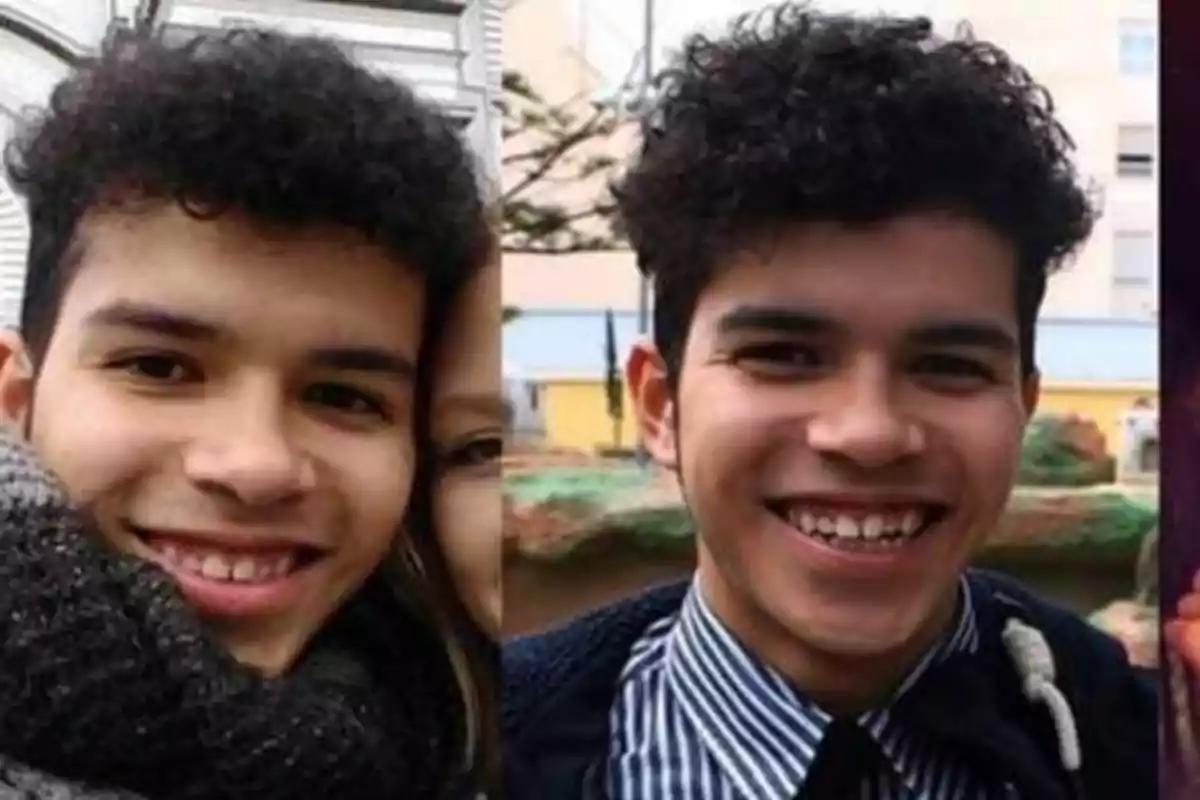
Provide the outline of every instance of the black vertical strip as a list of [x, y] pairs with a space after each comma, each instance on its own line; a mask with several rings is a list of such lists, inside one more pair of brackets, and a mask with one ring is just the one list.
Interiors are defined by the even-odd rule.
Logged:
[[1163, 0], [1161, 18], [1160, 180], [1161, 184], [1160, 261], [1160, 312], [1162, 404], [1162, 510], [1161, 549], [1163, 609], [1170, 609], [1200, 564], [1200, 446], [1200, 332], [1200, 238], [1196, 234], [1200, 220], [1200, 46], [1200, 5], [1188, 0]]
[[[1160, 177], [1161, 193], [1160, 230], [1161, 432], [1162, 446], [1160, 554], [1162, 618], [1169, 619], [1200, 565], [1200, 443], [1200, 241], [1195, 232], [1200, 230], [1200, 46], [1200, 5], [1193, 0], [1162, 0], [1160, 8]], [[1164, 770], [1160, 797], [1178, 800], [1193, 796], [1180, 773], [1180, 745], [1175, 716], [1181, 711], [1194, 715], [1194, 710], [1177, 705], [1164, 662]], [[1196, 687], [1196, 676], [1175, 685]]]

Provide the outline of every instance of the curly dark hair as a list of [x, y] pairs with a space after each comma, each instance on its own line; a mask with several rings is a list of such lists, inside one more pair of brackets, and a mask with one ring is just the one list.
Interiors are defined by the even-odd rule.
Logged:
[[46, 113], [32, 120], [4, 151], [10, 183], [26, 197], [32, 230], [26, 288], [20, 323], [26, 343], [38, 360], [48, 344], [73, 262], [72, 245], [81, 217], [99, 208], [138, 202], [175, 202], [198, 218], [212, 218], [230, 210], [266, 227], [290, 229], [329, 224], [357, 231], [422, 274], [430, 294], [430, 317], [487, 257], [488, 227], [474, 162], [452, 121], [406, 86], [357, 66], [334, 42], [239, 27], [178, 42], [159, 34], [119, 31], [53, 91]]
[[648, 117], [641, 155], [614, 188], [622, 224], [655, 291], [654, 337], [674, 382], [697, 298], [723, 260], [773, 227], [819, 220], [866, 226], [911, 213], [954, 213], [982, 222], [1014, 244], [1018, 262], [1017, 299], [1023, 369], [1034, 370], [1034, 323], [1044, 295], [1047, 276], [1090, 235], [1097, 212], [1071, 161], [1072, 140], [1056, 120], [1050, 94], [995, 45], [975, 40], [965, 28], [952, 41], [936, 37], [929, 20], [820, 14], [801, 3], [788, 3], [736, 18], [725, 38], [690, 37], [672, 65], [656, 78], [657, 99]]

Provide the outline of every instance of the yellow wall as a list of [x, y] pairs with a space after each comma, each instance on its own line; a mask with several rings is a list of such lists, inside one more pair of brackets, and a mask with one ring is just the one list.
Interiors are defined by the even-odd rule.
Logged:
[[[607, 413], [607, 405], [603, 380], [558, 380], [542, 382], [543, 413], [549, 443], [556, 446], [592, 451], [597, 447], [611, 447], [613, 443], [613, 425]], [[625, 410], [621, 434], [621, 447], [635, 447], [638, 439], [628, 394], [623, 397]]]
[[1121, 415], [1130, 409], [1137, 398], [1149, 398], [1157, 407], [1159, 391], [1155, 385], [1059, 385], [1049, 384], [1043, 387], [1039, 410], [1046, 412], [1073, 412], [1093, 419], [1105, 437], [1108, 452], [1112, 455], [1117, 455], [1120, 446], [1119, 423]]
[[[552, 445], [591, 451], [598, 447], [611, 447], [613, 440], [612, 423], [608, 417], [603, 382], [598, 380], [556, 380], [543, 383], [544, 417], [549, 440]], [[1113, 385], [1047, 384], [1043, 389], [1040, 411], [1073, 412], [1094, 419], [1105, 437], [1110, 454], [1116, 454], [1119, 443], [1118, 435], [1119, 417], [1140, 397], [1146, 397], [1157, 403], [1157, 388], [1149, 385]], [[635, 447], [637, 439], [631, 406], [626, 396], [624, 421], [622, 427], [621, 446]]]

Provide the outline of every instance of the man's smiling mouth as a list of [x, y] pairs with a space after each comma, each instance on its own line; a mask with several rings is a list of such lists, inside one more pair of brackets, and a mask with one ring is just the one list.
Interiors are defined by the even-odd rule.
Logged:
[[294, 571], [297, 560], [295, 552], [285, 551], [275, 554], [268, 552], [236, 555], [221, 551], [208, 550], [201, 546], [180, 546], [156, 538], [147, 542], [162, 558], [165, 565], [214, 580], [248, 583], [263, 583], [286, 576]]
[[236, 537], [214, 534], [155, 530], [126, 523], [125, 527], [134, 537], [141, 556], [155, 563], [172, 576], [187, 599], [201, 612], [221, 616], [253, 616], [284, 612], [297, 601], [312, 572], [309, 568], [323, 560], [330, 552], [308, 544], [277, 539], [257, 540], [253, 536]]
[[824, 502], [813, 498], [769, 500], [766, 507], [779, 519], [806, 536], [840, 549], [860, 551], [884, 551], [897, 549], [920, 538], [948, 515], [950, 509], [947, 505], [922, 501], [905, 501], [874, 504], [867, 502], [858, 503]]

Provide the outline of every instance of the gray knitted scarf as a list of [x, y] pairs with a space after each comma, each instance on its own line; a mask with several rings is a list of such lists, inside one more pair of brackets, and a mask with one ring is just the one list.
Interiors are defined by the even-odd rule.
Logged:
[[[60, 487], [23, 444], [0, 437], [0, 798], [168, 798], [178, 800], [434, 798], [453, 770], [461, 713], [450, 669], [436, 640], [383, 592], [366, 588], [301, 667], [285, 679], [266, 679], [238, 665], [206, 636], [166, 575], [153, 566], [105, 549], [82, 515], [72, 512]], [[67, 786], [89, 786], [86, 795]]]

